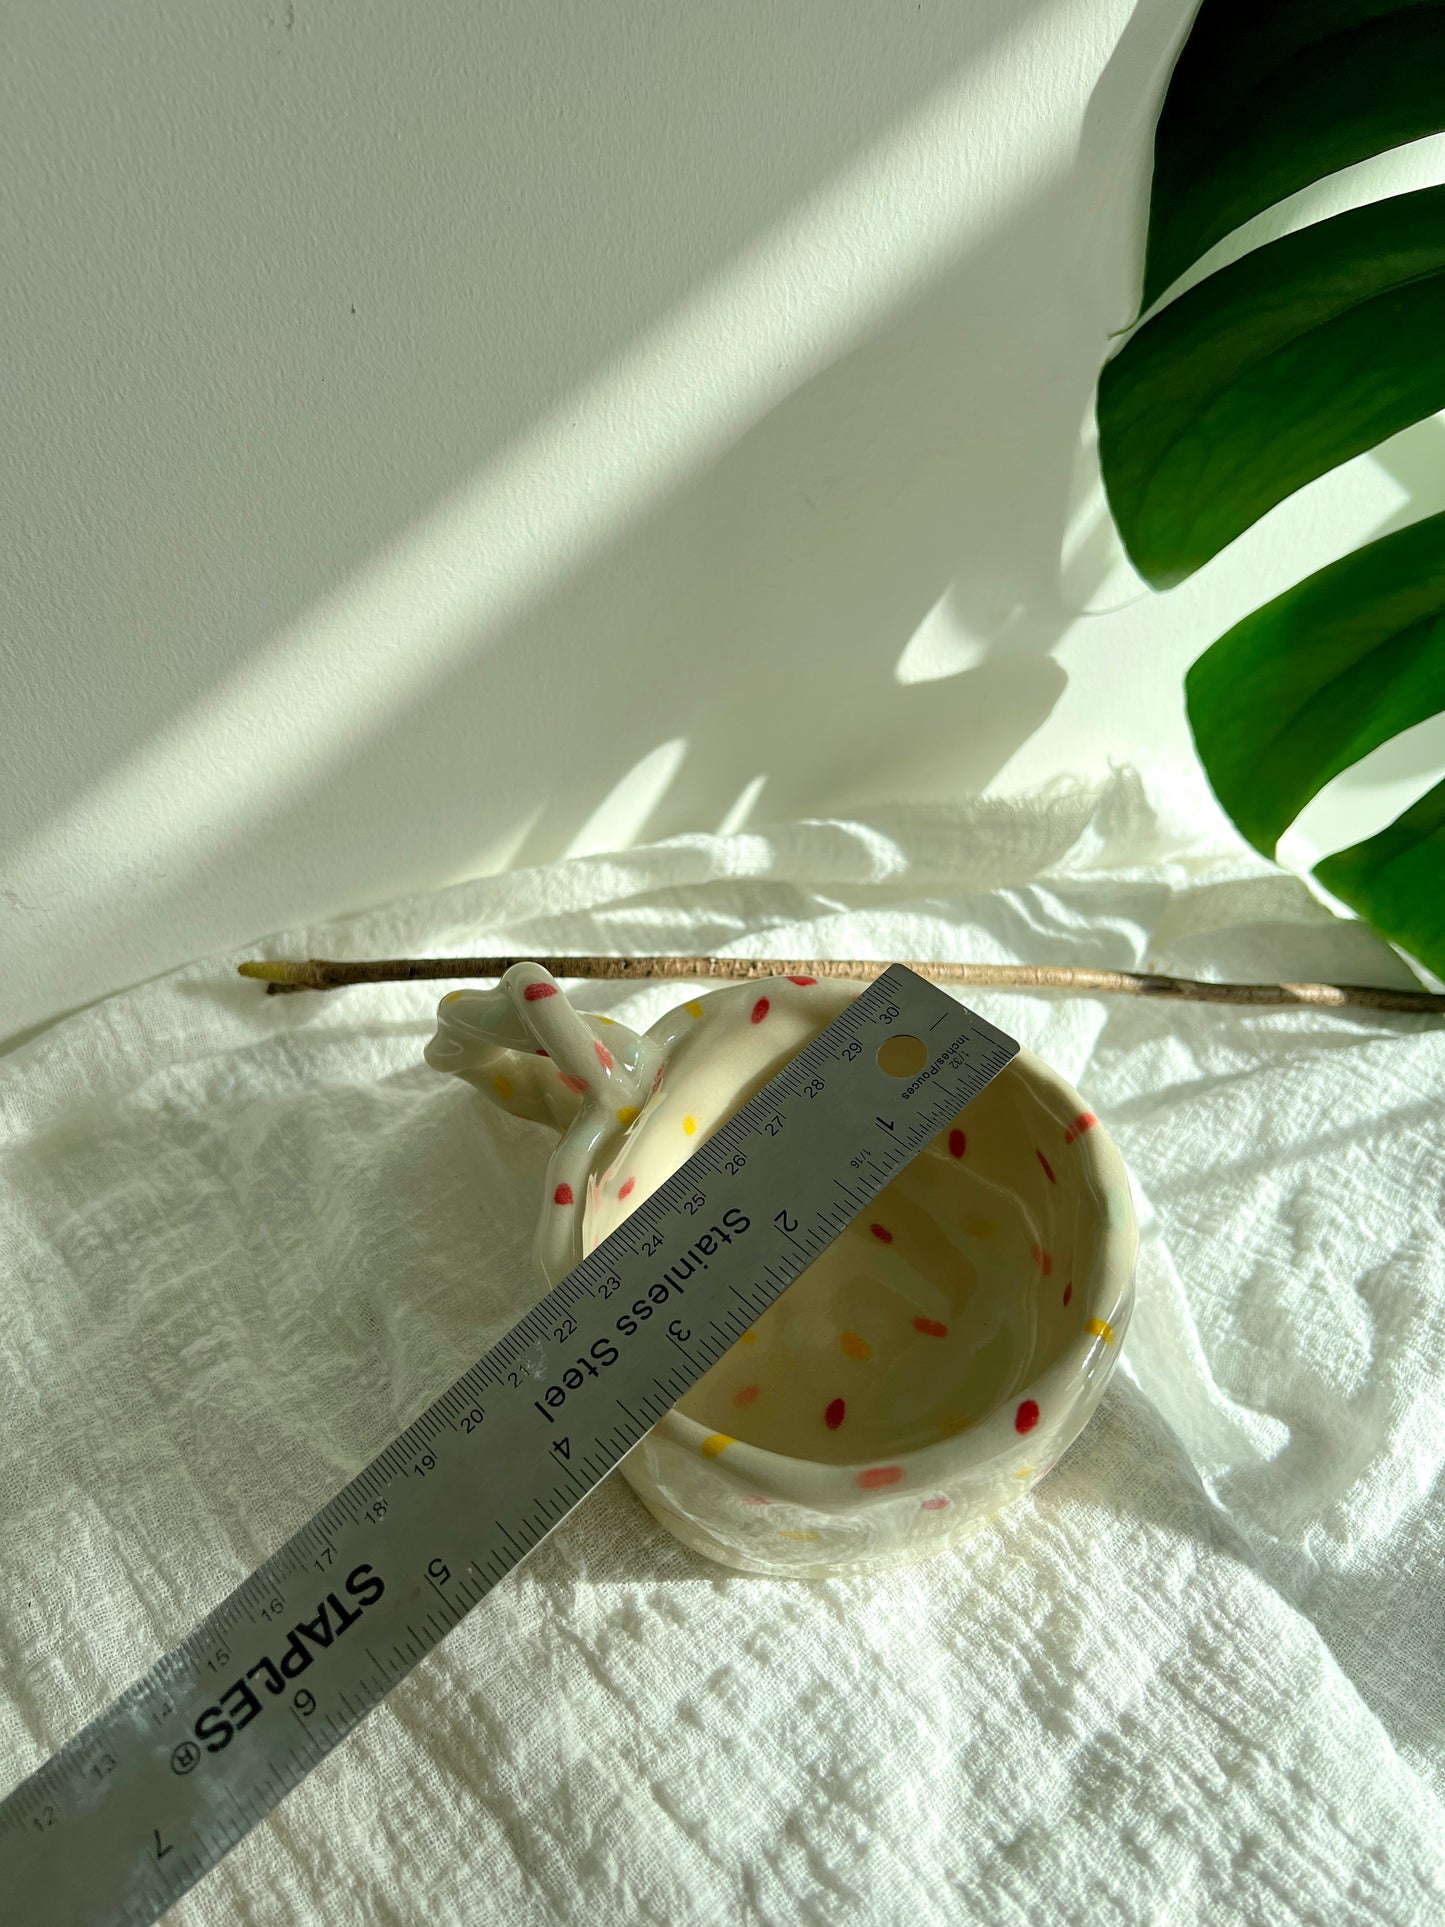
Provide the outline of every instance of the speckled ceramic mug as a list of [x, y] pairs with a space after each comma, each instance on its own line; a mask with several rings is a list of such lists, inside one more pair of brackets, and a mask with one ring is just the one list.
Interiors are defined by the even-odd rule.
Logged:
[[[1132, 1307], [1137, 1227], [1127, 1173], [1117, 1150], [1075, 1090], [1026, 1048], [1013, 1063], [931, 1141], [621, 1462], [621, 1473], [660, 1523], [697, 1551], [736, 1568], [778, 1575], [817, 1576], [878, 1570], [930, 1555], [974, 1532], [1045, 1475], [1089, 1419], [1114, 1368]], [[532, 1253], [540, 1288], [549, 1291], [863, 990], [863, 982], [792, 976], [736, 981], [673, 1007], [643, 1033], [574, 1008], [542, 965], [517, 962], [491, 991], [454, 991], [441, 1000], [427, 1062], [466, 1079], [507, 1110], [558, 1130]]]

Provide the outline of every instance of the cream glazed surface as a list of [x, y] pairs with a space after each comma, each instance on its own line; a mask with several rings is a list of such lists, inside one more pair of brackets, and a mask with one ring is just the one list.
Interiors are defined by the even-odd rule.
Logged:
[[[622, 1472], [661, 1521], [701, 1552], [760, 1571], [861, 1571], [919, 1556], [975, 1529], [1045, 1472], [1086, 1420], [1114, 1364], [1130, 1311], [1136, 1233], [1128, 1180], [1116, 1150], [1077, 1094], [1028, 1051], [939, 1132], [622, 1462]], [[548, 1289], [600, 1242], [867, 986], [801, 976], [732, 982], [671, 1008], [643, 1034], [574, 1009], [539, 964], [517, 963], [494, 991], [454, 992], [442, 1001], [427, 1061], [464, 1077], [508, 1109], [558, 1129], [533, 1253], [540, 1284]], [[622, 1319], [699, 1305], [728, 1227], [708, 1222], [644, 1297], [617, 1308]]]

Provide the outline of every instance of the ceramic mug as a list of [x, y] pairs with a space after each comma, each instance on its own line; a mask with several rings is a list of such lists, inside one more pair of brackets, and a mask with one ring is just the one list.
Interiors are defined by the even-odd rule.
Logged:
[[[1074, 1088], [1023, 1048], [1007, 1069], [941, 1130], [619, 1464], [623, 1476], [661, 1524], [694, 1550], [744, 1571], [814, 1577], [880, 1570], [930, 1555], [976, 1531], [1046, 1474], [1089, 1419], [1113, 1370], [1132, 1307], [1138, 1229], [1127, 1173], [1117, 1150]], [[800, 975], [740, 980], [685, 1000], [639, 1034], [609, 1018], [576, 1010], [541, 964], [515, 963], [492, 991], [453, 991], [441, 1000], [427, 1063], [465, 1079], [507, 1110], [556, 1130], [532, 1255], [540, 1289], [549, 1291], [867, 986]], [[645, 1300], [618, 1315], [646, 1317]]]

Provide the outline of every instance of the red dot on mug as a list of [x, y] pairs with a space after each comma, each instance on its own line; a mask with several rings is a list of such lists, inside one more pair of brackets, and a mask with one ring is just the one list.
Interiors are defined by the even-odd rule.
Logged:
[[1031, 1431], [1039, 1420], [1040, 1410], [1036, 1401], [1030, 1399], [1024, 1401], [1019, 1405], [1015, 1419], [1016, 1430], [1022, 1434]]
[[619, 1198], [625, 1198], [630, 1194], [634, 1187], [636, 1181], [635, 1176], [629, 1176], [619, 1188], [618, 1194]]
[[902, 1480], [904, 1476], [903, 1467], [893, 1465], [869, 1468], [857, 1475], [856, 1483], [863, 1489], [874, 1489], [894, 1484]]
[[527, 985], [524, 990], [524, 1000], [529, 1001], [537, 1001], [557, 994], [557, 987], [552, 984], [536, 982]]
[[948, 1329], [947, 1325], [939, 1321], [929, 1318], [920, 1316], [913, 1320], [914, 1328], [922, 1334], [938, 1338], [946, 1337]]
[[960, 1129], [954, 1129], [949, 1133], [948, 1144], [950, 1152], [954, 1157], [959, 1158], [964, 1157], [967, 1142], [965, 1133]]
[[568, 1183], [564, 1182], [558, 1185], [554, 1193], [554, 1201], [560, 1205], [570, 1205], [574, 1200], [574, 1195], [571, 1187]]
[[883, 1243], [891, 1243], [893, 1239], [893, 1233], [881, 1224], [875, 1222], [870, 1224], [869, 1228], [872, 1234]]
[[942, 1495], [923, 1500], [920, 1509], [933, 1511], [948, 1508], [951, 1502], [947, 1497]]
[[767, 998], [759, 998], [753, 1007], [751, 1013], [751, 1023], [760, 1023], [767, 1016], [771, 1004]]
[[816, 977], [801, 975], [790, 975], [787, 980], [797, 985], [802, 986], [816, 985], [817, 981]]
[[836, 1430], [843, 1422], [845, 1415], [845, 1401], [840, 1398], [836, 1398], [828, 1404], [824, 1415], [825, 1423], [830, 1430]]

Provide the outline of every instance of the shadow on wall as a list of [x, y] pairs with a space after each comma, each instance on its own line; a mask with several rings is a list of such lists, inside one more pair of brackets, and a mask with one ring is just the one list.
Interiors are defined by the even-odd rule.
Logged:
[[[726, 9], [578, 9], [568, 0], [486, 12], [440, 36], [394, 14], [326, 0], [230, 24], [218, 73], [216, 26], [203, 14], [161, 20], [145, 0], [106, 42], [64, 9], [34, 10], [15, 46], [14, 85], [30, 98], [18, 123], [15, 190], [30, 203], [17, 364], [31, 395], [23, 479], [34, 515], [11, 622], [33, 628], [68, 695], [72, 727], [36, 745], [16, 743], [30, 793], [65, 803], [197, 705], [242, 662], [510, 447], [806, 200], [914, 121], [943, 81], [986, 60], [1048, 0], [923, 0], [905, 22], [871, 6], [801, 9], [743, 0]], [[128, 58], [125, 107], [116, 107], [115, 67]]]
[[[315, 827], [346, 820], [350, 797], [378, 790], [410, 799], [380, 861], [366, 865], [338, 838], [336, 896], [356, 907], [474, 872], [478, 851], [512, 831], [511, 868], [566, 855], [581, 822], [663, 743], [679, 745], [632, 835], [645, 840], [721, 823], [745, 781], [756, 821], [848, 810], [879, 800], [925, 801], [981, 789], [1051, 712], [1067, 679], [1049, 653], [1098, 578], [1065, 584], [1060, 559], [1080, 441], [1108, 328], [1120, 324], [1137, 267], [1136, 227], [1119, 216], [1120, 182], [1138, 178], [1137, 146], [1153, 102], [1140, 99], [1134, 34], [1150, 35], [1162, 63], [1178, 25], [1177, 6], [1138, 10], [1090, 100], [1078, 162], [862, 345], [795, 393], [712, 465], [513, 621], [482, 633], [448, 673], [417, 690], [369, 740], [354, 740], [288, 812]], [[954, 631], [968, 665], [907, 683], [897, 665], [928, 618]], [[199, 886], [244, 854], [244, 838], [208, 853], [180, 887]]]
[[[318, 681], [309, 714], [275, 712], [305, 754], [285, 790], [222, 764], [215, 800], [179, 798], [169, 838], [87, 878], [86, 942], [104, 967], [52, 988], [72, 1003], [183, 959], [159, 953], [153, 929], [177, 900], [212, 950], [282, 924], [340, 915], [481, 872], [692, 830], [862, 809], [875, 800], [925, 802], [981, 790], [1052, 712], [1067, 682], [1051, 651], [1120, 553], [1101, 500], [1082, 544], [1070, 527], [1097, 370], [1110, 332], [1129, 318], [1137, 285], [1149, 125], [1184, 20], [1177, 0], [1141, 0], [1089, 98], [1077, 154], [861, 341], [574, 567], [549, 567], [530, 601], [413, 666], [396, 701], [371, 704], [376, 721], [343, 732]], [[481, 580], [489, 574], [484, 525], [470, 550], [445, 562]], [[404, 531], [392, 546], [404, 586], [413, 560], [426, 546]], [[165, 786], [146, 768], [161, 730], [130, 761], [152, 792]], [[604, 827], [630, 793], [625, 834]], [[323, 618], [309, 642], [348, 636]], [[204, 694], [177, 718], [206, 717]], [[395, 397], [380, 408], [396, 433]], [[1074, 561], [1060, 565], [1066, 528]]]
[[[1127, 319], [1142, 228], [1121, 217], [1120, 192], [1143, 195], [1139, 162], [1156, 102], [1139, 92], [1140, 40], [1162, 68], [1181, 24], [1174, 0], [1138, 8], [1090, 98], [1075, 164], [867, 341], [788, 398], [707, 471], [419, 700], [366, 755], [395, 784], [419, 757], [452, 769], [495, 705], [512, 712], [545, 692], [570, 771], [537, 771], [509, 800], [527, 829], [508, 860], [513, 868], [546, 863], [567, 852], [582, 817], [662, 741], [688, 746], [633, 835], [647, 841], [722, 823], [746, 773], [750, 819], [760, 823], [897, 801], [930, 801], [980, 791], [1052, 712], [1068, 680], [1050, 652], [1120, 553], [1102, 503], [1067, 580], [1060, 557], [1107, 330]], [[905, 683], [898, 668], [920, 628], [941, 622], [968, 665]], [[617, 733], [588, 735], [596, 683], [634, 680], [639, 694]], [[664, 636], [676, 669], [654, 676]]]

